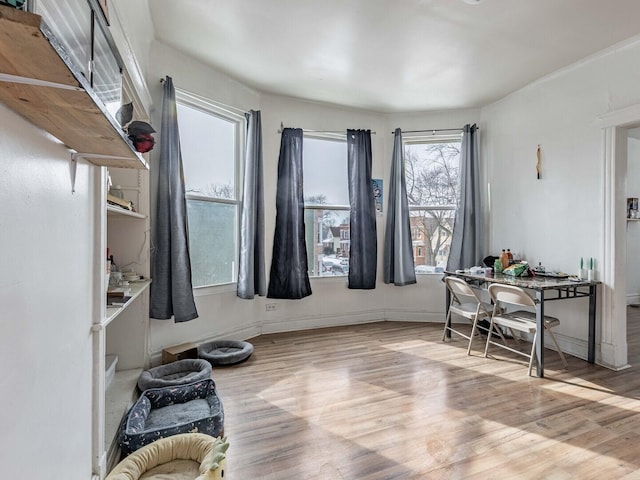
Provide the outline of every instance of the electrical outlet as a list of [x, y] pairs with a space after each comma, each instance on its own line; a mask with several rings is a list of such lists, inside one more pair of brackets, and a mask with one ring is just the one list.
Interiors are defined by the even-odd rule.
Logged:
[[266, 306], [266, 311], [275, 311], [277, 306], [277, 304], [275, 303], [267, 303]]

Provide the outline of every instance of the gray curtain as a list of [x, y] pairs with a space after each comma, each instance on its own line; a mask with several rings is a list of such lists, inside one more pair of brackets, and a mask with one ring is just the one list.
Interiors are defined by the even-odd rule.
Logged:
[[303, 165], [302, 161], [303, 135], [302, 129], [285, 128], [282, 133], [278, 170], [276, 205], [276, 223], [273, 246], [273, 250], [267, 298], [300, 299], [312, 294], [308, 275], [306, 242], [305, 237], [303, 188]]
[[389, 184], [387, 216], [383, 262], [383, 279], [386, 284], [392, 283], [398, 286], [416, 283], [410, 223], [410, 215], [407, 198], [404, 159], [404, 153], [401, 130], [396, 128], [394, 138], [394, 144]]
[[481, 264], [484, 257], [482, 245], [480, 218], [480, 189], [479, 182], [480, 178], [478, 154], [478, 134], [476, 125], [471, 126], [468, 124], [464, 126], [461, 145], [460, 168], [460, 196], [455, 218], [450, 252], [447, 264], [447, 271], [453, 271]]
[[171, 77], [166, 76], [164, 83], [160, 150], [157, 168], [158, 178], [155, 215], [153, 219], [153, 246], [151, 258], [150, 317], [157, 319], [170, 319], [173, 315], [175, 322], [189, 321], [198, 317], [193, 295], [188, 241], [187, 214], [179, 134], [176, 109], [175, 92]]
[[375, 202], [371, 181], [372, 160], [371, 137], [370, 130], [347, 130], [348, 166], [348, 176], [350, 207], [350, 244], [348, 288], [353, 289], [374, 289], [376, 282], [377, 244], [376, 231]]
[[266, 295], [266, 284], [264, 258], [264, 214], [263, 171], [261, 117], [260, 111], [251, 111], [246, 115], [247, 121], [247, 146], [245, 160], [243, 197], [241, 220], [239, 268], [238, 274], [237, 296], [244, 299], [252, 299], [256, 294], [260, 296]]

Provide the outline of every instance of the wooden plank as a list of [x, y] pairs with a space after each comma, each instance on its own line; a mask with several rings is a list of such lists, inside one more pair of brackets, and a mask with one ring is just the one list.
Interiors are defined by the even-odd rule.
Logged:
[[[49, 132], [70, 148], [80, 153], [90, 153], [118, 158], [87, 158], [93, 164], [122, 168], [147, 168], [146, 162], [133, 148], [123, 131], [91, 91], [86, 79], [79, 74], [75, 75], [64, 60], [65, 54], [59, 45], [57, 50], [41, 31], [41, 16], [0, 5], [0, 73], [84, 88], [86, 92], [22, 83], [0, 82], [0, 101], [35, 125]], [[51, 42], [56, 43], [52, 36]]]

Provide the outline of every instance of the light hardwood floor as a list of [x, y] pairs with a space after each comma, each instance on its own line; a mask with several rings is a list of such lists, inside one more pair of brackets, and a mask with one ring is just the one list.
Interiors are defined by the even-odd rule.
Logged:
[[640, 479], [640, 371], [637, 366], [640, 359], [640, 309], [629, 308], [630, 360], [634, 366], [618, 373], [567, 355], [569, 370], [563, 370], [557, 354], [547, 349], [544, 380], [527, 376], [525, 359], [494, 347], [495, 358], [482, 358], [483, 340], [474, 345], [471, 356], [466, 356], [466, 340], [456, 336], [451, 343], [441, 343], [442, 325], [390, 322], [267, 335], [251, 339], [256, 351], [246, 363], [212, 371], [225, 409], [225, 432], [230, 443], [225, 480], [270, 480], [513, 479]]

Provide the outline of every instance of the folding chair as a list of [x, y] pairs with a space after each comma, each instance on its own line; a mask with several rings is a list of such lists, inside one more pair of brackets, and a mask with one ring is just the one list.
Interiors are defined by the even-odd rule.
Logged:
[[[457, 334], [469, 340], [467, 351], [467, 355], [469, 355], [474, 337], [479, 327], [477, 322], [481, 319], [485, 318], [489, 319], [492, 314], [493, 307], [490, 305], [481, 301], [475, 290], [471, 287], [463, 280], [456, 277], [449, 276], [444, 278], [446, 286], [450, 293], [450, 302], [444, 328], [442, 341], [445, 341], [447, 331]], [[469, 320], [473, 326], [470, 335], [455, 329], [451, 321], [452, 312]]]
[[[522, 310], [506, 313], [505, 306], [509, 305], [535, 309], [536, 301], [522, 288], [510, 285], [493, 284], [488, 287], [489, 294], [494, 304], [494, 310], [491, 318], [484, 355], [487, 358], [489, 345], [492, 344], [529, 358], [528, 374], [531, 375], [537, 335], [536, 313], [529, 310]], [[514, 330], [534, 335], [530, 353], [523, 352], [508, 346], [506, 340], [502, 337], [504, 344], [492, 341], [491, 332], [501, 332], [496, 326], [500, 326], [509, 329], [515, 338]], [[557, 349], [565, 368], [569, 367], [551, 329], [561, 323], [558, 318], [545, 315], [543, 324], [545, 329], [550, 335]]]

